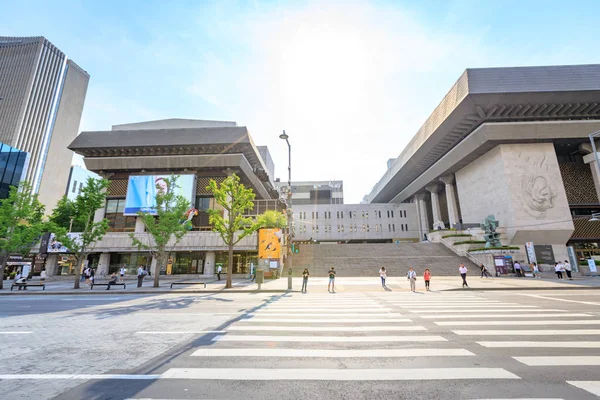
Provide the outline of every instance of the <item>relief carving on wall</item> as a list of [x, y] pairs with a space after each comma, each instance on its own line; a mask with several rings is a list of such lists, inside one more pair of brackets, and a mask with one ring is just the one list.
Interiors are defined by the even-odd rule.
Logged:
[[519, 152], [518, 158], [519, 160], [517, 167], [522, 171], [521, 182], [521, 190], [520, 195], [523, 208], [526, 213], [536, 219], [542, 219], [546, 217], [547, 211], [555, 207], [558, 186], [554, 176], [550, 172], [551, 166], [548, 164], [546, 156], [531, 157]]

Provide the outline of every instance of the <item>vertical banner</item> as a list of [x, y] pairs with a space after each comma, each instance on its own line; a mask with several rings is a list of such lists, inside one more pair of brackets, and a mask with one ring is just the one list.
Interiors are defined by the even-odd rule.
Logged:
[[260, 229], [258, 233], [258, 259], [279, 259], [281, 255], [281, 241], [280, 243], [281, 229]]
[[574, 272], [579, 272], [579, 262], [576, 256], [576, 254], [573, 246], [567, 246], [567, 250], [569, 261], [571, 265]]
[[597, 270], [596, 263], [594, 259], [588, 259], [588, 265], [590, 273], [594, 275], [597, 274]]
[[536, 256], [533, 242], [527, 242], [526, 241], [525, 246], [529, 264], [534, 263], [538, 264], [537, 263], [537, 259]]

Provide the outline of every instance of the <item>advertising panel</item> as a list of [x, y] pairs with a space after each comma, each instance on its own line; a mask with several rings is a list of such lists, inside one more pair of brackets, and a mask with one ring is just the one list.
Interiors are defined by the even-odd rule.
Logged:
[[555, 261], [555, 257], [553, 251], [552, 245], [534, 245], [535, 252], [536, 258], [539, 264], [554, 265]]
[[280, 238], [282, 235], [280, 229], [260, 229], [258, 233], [258, 239], [259, 243], [258, 248], [258, 259], [279, 259], [281, 255], [281, 247]]
[[156, 195], [158, 190], [167, 191], [174, 190], [176, 194], [181, 195], [187, 199], [192, 207], [195, 193], [195, 175], [179, 175], [175, 183], [176, 188], [169, 188], [167, 181], [170, 175], [141, 175], [139, 176], [130, 176], [129, 179], [124, 212], [125, 216], [136, 216], [140, 211], [152, 214], [156, 214]]
[[[70, 253], [70, 250], [67, 248], [60, 242], [56, 239], [54, 234], [50, 234], [47, 244], [47, 253]], [[67, 233], [68, 237], [75, 241], [76, 244], [80, 241], [81, 233]]]

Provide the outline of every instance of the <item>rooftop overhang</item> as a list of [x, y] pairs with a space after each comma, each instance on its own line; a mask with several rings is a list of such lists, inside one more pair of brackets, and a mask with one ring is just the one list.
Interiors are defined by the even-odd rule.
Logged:
[[581, 65], [575, 66], [469, 69], [463, 74], [385, 174], [375, 186], [369, 195], [370, 202], [389, 202], [452, 149], [468, 137], [483, 124], [490, 123], [546, 121], [600, 120], [600, 65]]
[[212, 155], [171, 155], [124, 157], [85, 157], [84, 161], [88, 170], [104, 175], [112, 173], [125, 172], [159, 171], [163, 172], [176, 171], [195, 171], [203, 169], [216, 169], [224, 171], [233, 171], [239, 174], [244, 181], [248, 182], [256, 194], [258, 199], [268, 199], [277, 198], [277, 192], [270, 187], [270, 183], [261, 181], [257, 176], [252, 167], [243, 154], [214, 154]]

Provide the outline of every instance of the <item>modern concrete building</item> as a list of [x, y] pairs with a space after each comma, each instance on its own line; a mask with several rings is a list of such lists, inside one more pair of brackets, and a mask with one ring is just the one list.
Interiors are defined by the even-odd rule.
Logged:
[[53, 208], [62, 195], [67, 184], [72, 156], [72, 152], [65, 146], [77, 136], [89, 79], [89, 75], [44, 37], [0, 37], [0, 141], [10, 146], [18, 148], [30, 154], [29, 167], [24, 178], [31, 183], [48, 210]]
[[[109, 219], [109, 233], [95, 246], [95, 253], [87, 260], [102, 273], [114, 272], [123, 265], [132, 272], [141, 264], [152, 268], [152, 273], [156, 273], [155, 262], [149, 254], [133, 246], [129, 234], [133, 233], [142, 240], [147, 236], [143, 223], [135, 210], [151, 206], [154, 196], [149, 196], [150, 191], [155, 190], [157, 182], [166, 176], [179, 175], [181, 193], [190, 198], [190, 208], [198, 209], [198, 214], [191, 219], [193, 228], [174, 249], [171, 259], [171, 267], [164, 272], [175, 274], [198, 274], [213, 276], [217, 264], [227, 270], [227, 248], [218, 233], [213, 232], [206, 210], [210, 208], [219, 208], [210, 192], [206, 189], [211, 179], [221, 182], [230, 174], [237, 174], [245, 186], [253, 189], [256, 195], [255, 209], [250, 211], [249, 215], [259, 214], [268, 209], [281, 210], [284, 205], [278, 198], [278, 193], [270, 181], [265, 164], [252, 140], [246, 127], [239, 127], [234, 123], [216, 126], [211, 121], [164, 120], [114, 126], [112, 131], [83, 132], [69, 145], [70, 149], [83, 156], [87, 169], [109, 180], [106, 206], [97, 212], [96, 220]], [[257, 236], [252, 234], [236, 244], [232, 272], [236, 274], [248, 274], [251, 263], [257, 263]], [[53, 254], [48, 258], [47, 267], [50, 275], [62, 270], [68, 273], [70, 268], [59, 268], [59, 255]]]
[[[503, 244], [523, 246], [526, 242], [550, 246], [556, 260], [568, 260], [567, 245], [572, 246], [580, 263], [591, 256], [600, 257], [600, 222], [589, 221], [592, 212], [600, 211], [600, 182], [588, 135], [600, 129], [600, 64], [567, 66], [467, 69], [462, 75], [369, 194], [367, 199], [372, 203], [411, 204], [418, 216], [421, 237], [430, 230], [442, 225], [446, 227], [476, 227], [491, 213], [499, 221]], [[528, 260], [522, 250], [516, 257]]]
[[[343, 197], [343, 181], [339, 180], [333, 180], [331, 181], [292, 181], [292, 203], [294, 208], [297, 205], [314, 205], [337, 204], [344, 204]], [[276, 181], [275, 184], [279, 190], [282, 198], [287, 198], [288, 181]]]
[[100, 176], [82, 167], [76, 165], [72, 165], [69, 177], [68, 183], [65, 194], [69, 200], [74, 201], [81, 192], [85, 186], [88, 179], [91, 178], [96, 179], [100, 178]]

